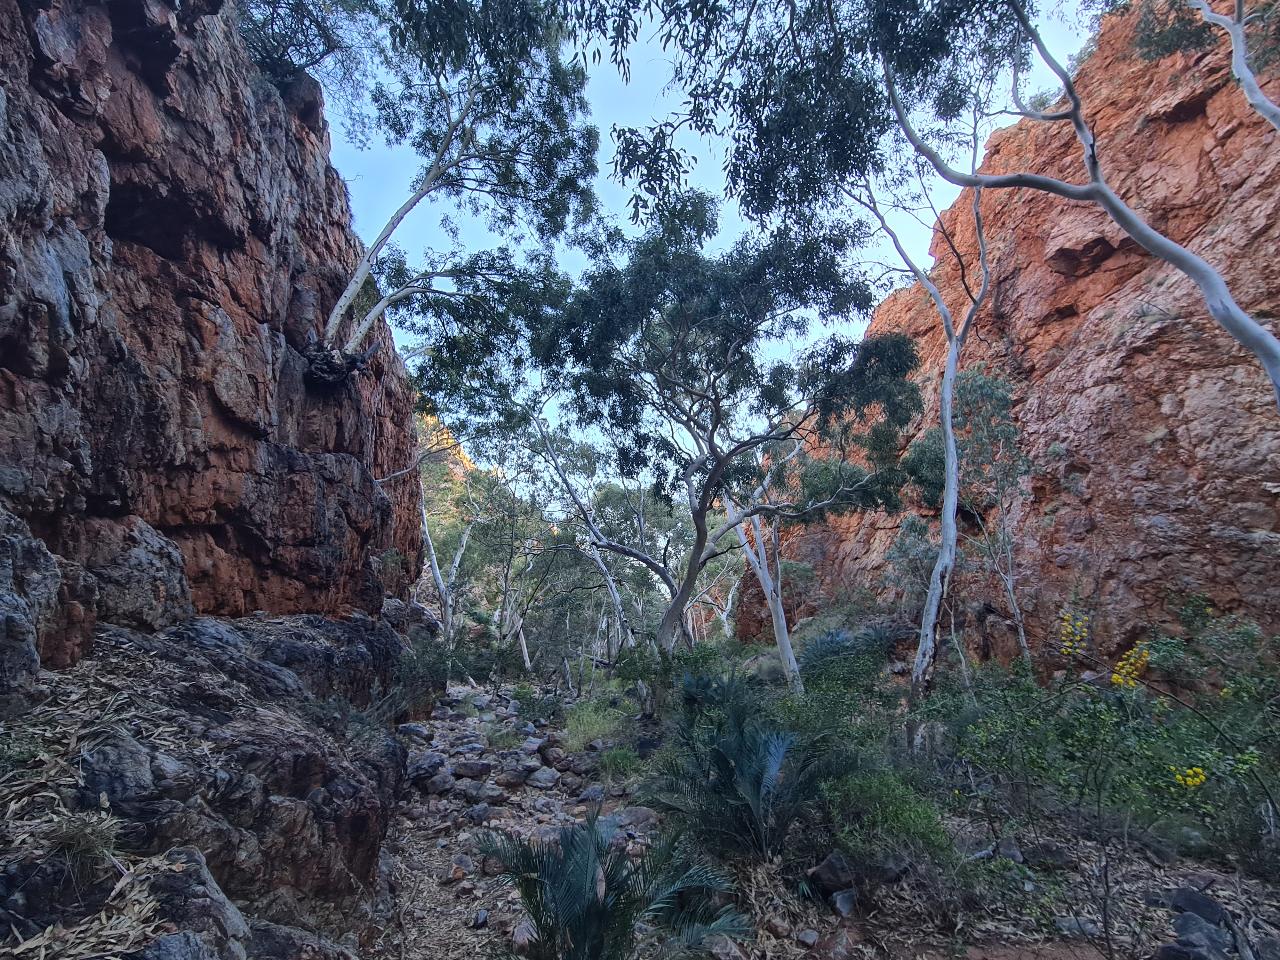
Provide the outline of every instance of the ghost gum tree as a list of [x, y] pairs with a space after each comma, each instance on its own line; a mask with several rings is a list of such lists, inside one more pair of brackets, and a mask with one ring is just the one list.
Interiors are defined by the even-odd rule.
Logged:
[[[843, 216], [893, 164], [901, 141], [945, 181], [980, 191], [1029, 189], [1099, 206], [1141, 247], [1185, 274], [1199, 290], [1210, 318], [1259, 360], [1280, 402], [1280, 339], [1236, 302], [1221, 273], [1203, 257], [1160, 232], [1119, 195], [1105, 174], [1104, 149], [1094, 138], [1083, 99], [1069, 71], [1053, 57], [1035, 25], [1035, 6], [1022, 0], [800, 0], [784, 4], [758, 0], [677, 0], [636, 11], [588, 1], [578, 8], [579, 27], [609, 46], [613, 61], [625, 69], [628, 50], [643, 17], [652, 17], [687, 101], [680, 111], [645, 130], [618, 131], [617, 171], [637, 184], [637, 210], [659, 205], [688, 168], [676, 139], [681, 131], [726, 138], [728, 185], [747, 215], [764, 223], [800, 215]], [[1083, 176], [1072, 182], [1021, 170], [994, 176], [958, 163], [977, 87], [998, 81], [1012, 86], [1013, 115], [1031, 122], [1069, 126], [1080, 144]], [[1233, 42], [1232, 67], [1251, 104], [1270, 120], [1270, 106], [1259, 97], [1244, 33], [1257, 19], [1238, 3], [1226, 18], [1202, 4], [1152, 1], [1141, 4], [1156, 27], [1198, 15], [1203, 27], [1225, 31]], [[1042, 111], [1027, 107], [1018, 86], [1032, 57], [1040, 59], [1062, 87], [1061, 102]], [[933, 631], [925, 618], [913, 678], [918, 686], [925, 681], [933, 658]], [[942, 554], [937, 572], [942, 580], [953, 558]], [[950, 497], [948, 514], [954, 523], [955, 497]]]
[[[597, 132], [587, 119], [584, 70], [561, 57], [562, 33], [555, 9], [537, 0], [468, 0], [459, 4], [428, 0], [395, 0], [387, 55], [371, 97], [376, 122], [390, 144], [408, 144], [424, 161], [408, 195], [364, 252], [327, 319], [316, 369], [330, 368], [330, 378], [342, 378], [361, 364], [363, 347], [378, 320], [389, 313], [419, 339], [414, 351], [428, 355], [442, 338], [464, 335], [480, 343], [503, 318], [506, 301], [526, 299], [557, 279], [549, 249], [556, 241], [570, 239], [594, 222]], [[412, 259], [391, 241], [395, 233], [416, 208], [443, 204], [449, 210], [478, 218], [506, 244], [490, 250], [465, 250], [446, 231], [441, 244]], [[371, 278], [380, 292], [368, 293]]]
[[1256, 72], [1257, 66], [1274, 61], [1280, 34], [1280, 13], [1274, 0], [1250, 3], [1238, 0], [1215, 6], [1205, 0], [1104, 0], [1096, 5], [1103, 12], [1125, 11], [1136, 5], [1140, 19], [1137, 41], [1140, 52], [1150, 59], [1155, 60], [1177, 50], [1200, 50], [1213, 46], [1222, 35], [1230, 44], [1231, 71], [1249, 105], [1274, 128], [1280, 131], [1280, 107], [1263, 90]]
[[[584, 500], [574, 499], [596, 545], [647, 567], [665, 586], [671, 600], [656, 628], [657, 646], [669, 653], [687, 632], [685, 612], [698, 592], [700, 575], [715, 558], [739, 547], [737, 530], [755, 517], [803, 518], [820, 512], [894, 505], [904, 476], [897, 463], [902, 429], [920, 409], [919, 392], [907, 378], [918, 363], [912, 343], [901, 335], [856, 342], [831, 334], [796, 352], [789, 342], [809, 336], [814, 314], [824, 322], [846, 319], [870, 306], [870, 291], [847, 263], [860, 234], [845, 223], [818, 230], [796, 220], [764, 237], [749, 236], [719, 255], [705, 251], [717, 228], [715, 204], [705, 195], [687, 193], [664, 205], [642, 237], [623, 244], [619, 260], [592, 268], [565, 307], [534, 332], [530, 344], [534, 362], [555, 375], [564, 397], [566, 420], [585, 433], [596, 431], [607, 445], [612, 468], [621, 476], [647, 476], [688, 525], [680, 551], [661, 556], [605, 536]], [[735, 492], [759, 488], [760, 457], [771, 449], [803, 447], [790, 464], [803, 479], [795, 498], [734, 500]]]

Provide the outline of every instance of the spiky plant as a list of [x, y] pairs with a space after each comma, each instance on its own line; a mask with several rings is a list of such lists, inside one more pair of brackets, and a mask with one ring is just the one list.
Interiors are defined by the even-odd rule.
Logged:
[[685, 831], [718, 854], [743, 855], [766, 861], [780, 852], [792, 823], [814, 799], [818, 782], [826, 772], [830, 755], [819, 742], [807, 740], [764, 719], [750, 685], [736, 676], [722, 679], [688, 678], [682, 684], [683, 717], [675, 732], [673, 749], [666, 754], [646, 792], [651, 803], [675, 815]]
[[798, 657], [801, 673], [807, 677], [823, 671], [838, 661], [859, 658], [865, 658], [880, 663], [886, 660], [896, 643], [904, 637], [901, 623], [891, 620], [876, 619], [866, 622], [854, 630], [836, 629], [827, 631], [817, 636], [803, 647]]
[[707, 866], [682, 863], [670, 843], [662, 844], [641, 858], [633, 859], [612, 842], [616, 832], [607, 820], [594, 818], [564, 828], [554, 840], [524, 839], [496, 833], [483, 836], [479, 845], [483, 853], [503, 864], [498, 878], [516, 887], [536, 934], [526, 954], [532, 960], [628, 960], [636, 954], [638, 933], [643, 928], [662, 928], [667, 934], [664, 950], [673, 956], [702, 950], [712, 937], [741, 935], [742, 919], [730, 908], [712, 906], [712, 895], [728, 891], [728, 880]]

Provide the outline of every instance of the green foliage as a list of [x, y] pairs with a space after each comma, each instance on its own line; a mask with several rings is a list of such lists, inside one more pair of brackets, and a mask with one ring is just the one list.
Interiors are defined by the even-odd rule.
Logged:
[[889, 572], [887, 582], [901, 592], [901, 606], [906, 610], [915, 611], [923, 605], [933, 568], [936, 563], [939, 547], [925, 520], [917, 515], [909, 514], [900, 523], [898, 533], [886, 556]]
[[5, 730], [3, 736], [0, 736], [0, 779], [15, 771], [19, 771], [27, 767], [39, 757], [41, 751], [39, 742], [33, 737], [14, 734]]
[[[1026, 672], [987, 668], [975, 674], [975, 707], [937, 703], [931, 708], [952, 718], [959, 756], [992, 782], [1010, 789], [980, 799], [988, 812], [995, 796], [1002, 798], [1007, 816], [1032, 817], [1043, 803], [1063, 805], [1077, 816], [1120, 820], [1159, 833], [1192, 821], [1253, 870], [1274, 872], [1279, 841], [1272, 813], [1280, 771], [1277, 645], [1250, 625], [1211, 614], [1203, 603], [1195, 600], [1184, 609], [1184, 637], [1158, 637], [1117, 659], [1105, 686], [1071, 680], [1044, 689]], [[1185, 684], [1173, 695], [1145, 683], [1144, 670], [1157, 668]]]
[[632, 209], [637, 216], [662, 208], [680, 189], [690, 162], [675, 140], [682, 128], [723, 135], [727, 143], [725, 163], [729, 187], [748, 217], [770, 220], [809, 216], [812, 211], [839, 208], [846, 189], [855, 189], [868, 177], [890, 168], [892, 115], [884, 92], [883, 65], [892, 68], [908, 106], [921, 105], [943, 120], [968, 112], [973, 77], [1006, 66], [1023, 51], [1016, 22], [1004, 5], [980, 0], [844, 0], [834, 3], [815, 0], [765, 7], [748, 0], [674, 0], [655, 12], [647, 7], [593, 0], [574, 7], [578, 28], [610, 46], [613, 61], [625, 66], [630, 44], [655, 29], [686, 102], [677, 114], [642, 130], [619, 130], [615, 173], [639, 187]]
[[317, 72], [336, 86], [367, 82], [372, 59], [377, 60], [386, 50], [384, 38], [380, 36], [387, 23], [387, 11], [375, 0], [342, 0], [321, 4], [310, 3], [305, 0], [238, 0], [235, 6], [236, 21], [251, 56], [268, 77], [278, 83], [289, 82], [305, 71]]
[[898, 631], [885, 623], [871, 623], [855, 631], [845, 630], [833, 630], [820, 635], [807, 643], [797, 659], [802, 673], [806, 677], [828, 676], [842, 667], [841, 661], [853, 659], [865, 659], [876, 666], [883, 665], [898, 639]]
[[890, 855], [946, 861], [954, 856], [953, 844], [942, 824], [940, 811], [928, 798], [892, 770], [878, 771], [847, 776], [823, 784], [821, 793], [827, 819], [834, 830], [838, 842], [846, 852], [862, 860], [876, 861]]
[[560, 718], [562, 705], [560, 697], [552, 693], [543, 694], [538, 692], [529, 683], [520, 683], [514, 688], [513, 699], [517, 702], [519, 715], [527, 721], [535, 723], [552, 723]]
[[793, 823], [814, 803], [817, 785], [826, 773], [830, 760], [829, 751], [815, 738], [804, 738], [770, 721], [761, 709], [761, 690], [735, 677], [721, 678], [686, 676], [679, 687], [680, 713], [672, 728], [672, 746], [655, 764], [655, 773], [645, 792], [652, 803], [672, 816], [683, 830], [714, 854], [743, 856], [764, 861], [781, 854]]
[[568, 750], [576, 752], [586, 749], [587, 745], [597, 740], [607, 741], [615, 737], [622, 728], [627, 718], [625, 711], [602, 700], [581, 700], [567, 708], [566, 715], [565, 743]]
[[804, 693], [786, 692], [771, 707], [780, 723], [809, 736], [825, 736], [873, 756], [880, 755], [900, 703], [901, 691], [888, 682], [886, 668], [890, 653], [910, 626], [897, 620], [862, 616], [860, 623], [806, 638], [797, 655], [804, 681]]
[[606, 781], [611, 783], [621, 781], [626, 779], [638, 770], [642, 762], [638, 754], [631, 747], [610, 747], [600, 754], [599, 763], [599, 770], [601, 775]]
[[636, 955], [638, 930], [654, 926], [666, 933], [672, 952], [691, 952], [703, 948], [713, 936], [738, 936], [744, 928], [740, 918], [728, 908], [711, 908], [711, 895], [728, 891], [728, 881], [708, 867], [683, 863], [669, 843], [634, 861], [614, 842], [614, 832], [607, 821], [594, 819], [564, 828], [555, 840], [528, 840], [493, 834], [482, 837], [481, 850], [502, 863], [501, 879], [515, 887], [536, 933], [527, 955], [533, 960], [627, 960]]

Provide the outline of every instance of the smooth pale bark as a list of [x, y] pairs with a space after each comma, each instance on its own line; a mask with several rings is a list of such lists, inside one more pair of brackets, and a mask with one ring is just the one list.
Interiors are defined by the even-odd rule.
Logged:
[[781, 558], [777, 549], [776, 526], [772, 529], [776, 570], [770, 562], [768, 546], [759, 516], [751, 517], [752, 537], [748, 537], [741, 524], [734, 528], [749, 566], [762, 587], [770, 614], [775, 642], [786, 679], [795, 692], [803, 694], [803, 683], [791, 641], [782, 595]]
[[441, 615], [441, 638], [448, 643], [453, 637], [456, 608], [456, 588], [457, 578], [469, 541], [470, 536], [477, 520], [473, 520], [466, 525], [461, 533], [458, 546], [451, 561], [447, 574], [440, 567], [438, 556], [431, 533], [431, 527], [426, 507], [426, 490], [420, 478], [421, 498], [421, 521], [430, 574], [437, 593]]
[[621, 651], [635, 644], [630, 622], [626, 615], [625, 607], [617, 584], [594, 543], [590, 543], [586, 552], [602, 575], [614, 613], [616, 628], [612, 635], [616, 637], [616, 643], [606, 637], [606, 657], [612, 663]]
[[420, 477], [420, 520], [422, 527], [430, 574], [441, 606], [441, 625], [442, 635], [447, 641], [450, 631], [449, 618], [444, 599], [447, 593], [447, 586], [441, 569], [438, 562], [438, 557], [431, 534], [431, 527], [426, 506], [427, 499], [424, 485]]
[[1232, 73], [1240, 84], [1246, 100], [1254, 110], [1276, 129], [1280, 131], [1280, 107], [1264, 93], [1248, 60], [1246, 29], [1246, 19], [1243, 0], [1235, 0], [1234, 15], [1230, 17], [1216, 13], [1205, 0], [1186, 0], [1188, 5], [1199, 12], [1204, 21], [1225, 31], [1230, 39], [1232, 58]]
[[1280, 409], [1280, 340], [1238, 305], [1220, 273], [1198, 255], [1157, 231], [1115, 193], [1105, 180], [1098, 160], [1094, 137], [1084, 117], [1082, 100], [1068, 71], [1053, 57], [1019, 2], [1006, 0], [1039, 54], [1060, 81], [1070, 103], [1070, 109], [1054, 115], [1027, 113], [1033, 119], [1070, 119], [1083, 150], [1083, 162], [1090, 181], [1085, 184], [1074, 184], [1038, 174], [1020, 173], [998, 175], [962, 172], [951, 165], [915, 131], [900, 101], [891, 70], [885, 65], [885, 77], [891, 105], [900, 129], [916, 151], [947, 181], [962, 187], [998, 189], [1028, 188], [1075, 200], [1096, 203], [1140, 246], [1180, 271], [1197, 286], [1208, 311], [1217, 324], [1258, 359], [1271, 382], [1277, 408]]
[[[958, 535], [957, 518], [960, 484], [959, 454], [954, 429], [954, 395], [961, 354], [974, 320], [986, 299], [990, 286], [990, 269], [980, 204], [982, 188], [974, 188], [972, 209], [979, 246], [979, 262], [982, 280], [980, 288], [974, 295], [961, 325], [957, 328], [950, 309], [938, 288], [921, 266], [916, 263], [882, 213], [868, 184], [865, 198], [858, 201], [871, 212], [893, 244], [898, 255], [930, 297], [939, 315], [948, 344], [948, 349], [940, 393], [940, 418], [944, 444], [944, 488], [940, 524], [940, 549], [932, 569], [919, 631], [917, 650], [912, 672], [912, 687], [918, 691], [926, 681], [937, 653], [937, 633], [941, 605], [956, 563]], [[977, 147], [975, 138], [974, 155], [976, 164]]]
[[[345, 316], [371, 272], [376, 259], [408, 214], [429, 194], [445, 171], [457, 161], [447, 162], [446, 157], [458, 139], [460, 131], [475, 102], [475, 90], [472, 89], [457, 116], [451, 119], [421, 184], [401, 206], [396, 210], [361, 258], [346, 287], [329, 314], [324, 331], [324, 341], [327, 346], [334, 347]], [[345, 352], [355, 352], [377, 319], [370, 314], [363, 318], [345, 345]], [[376, 308], [379, 317], [388, 304], [385, 297]], [[470, 129], [460, 137], [464, 143], [470, 141], [471, 133]]]
[[522, 658], [523, 667], [527, 673], [532, 673], [533, 669], [522, 621], [517, 632], [519, 647]]

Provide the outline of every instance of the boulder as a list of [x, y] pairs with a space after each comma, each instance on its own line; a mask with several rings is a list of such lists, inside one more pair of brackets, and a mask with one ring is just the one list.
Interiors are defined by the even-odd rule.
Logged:
[[561, 778], [561, 774], [553, 768], [540, 766], [537, 770], [530, 774], [525, 781], [526, 785], [541, 790], [548, 790], [557, 786]]

